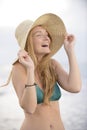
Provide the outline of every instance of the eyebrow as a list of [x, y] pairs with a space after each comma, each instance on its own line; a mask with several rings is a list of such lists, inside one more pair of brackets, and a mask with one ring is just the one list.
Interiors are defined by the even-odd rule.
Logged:
[[[43, 33], [41, 31], [37, 31], [32, 34], [35, 35], [37, 33]], [[52, 41], [52, 39], [49, 33], [46, 31], [46, 32], [50, 38]]]
[[[37, 31], [33, 33], [33, 35], [37, 33], [42, 33], [42, 31]], [[49, 34], [47, 31], [45, 32], [48, 34]]]

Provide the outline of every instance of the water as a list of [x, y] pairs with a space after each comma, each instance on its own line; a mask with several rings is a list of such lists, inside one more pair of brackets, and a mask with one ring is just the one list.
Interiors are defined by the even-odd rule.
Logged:
[[62, 119], [63, 119], [66, 130], [87, 130], [87, 115], [86, 117], [87, 113], [87, 79], [84, 79], [83, 82], [83, 86], [81, 92], [76, 94], [73, 94], [63, 91], [63, 95], [60, 103], [61, 111]]

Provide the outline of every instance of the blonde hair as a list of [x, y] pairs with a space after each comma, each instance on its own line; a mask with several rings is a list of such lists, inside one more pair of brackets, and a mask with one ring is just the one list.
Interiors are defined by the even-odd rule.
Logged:
[[8, 79], [6, 83], [0, 86], [0, 87], [4, 87], [8, 85], [11, 79], [12, 75], [12, 69], [9, 75]]
[[44, 102], [45, 104], [49, 104], [49, 99], [51, 96], [53, 91], [53, 87], [56, 81], [56, 76], [53, 68], [52, 61], [49, 54], [45, 55], [42, 59], [38, 65], [38, 61], [37, 58], [34, 52], [32, 40], [31, 36], [32, 32], [31, 34], [32, 30], [27, 38], [25, 49], [29, 54], [34, 62], [36, 68], [34, 69], [37, 69], [39, 77], [42, 83], [44, 88], [43, 87], [44, 91]]
[[[44, 102], [45, 104], [49, 104], [49, 100], [52, 94], [53, 90], [54, 87], [53, 87], [56, 81], [56, 76], [53, 68], [52, 61], [49, 54], [45, 55], [42, 59], [38, 65], [38, 61], [37, 58], [34, 52], [32, 41], [31, 34], [32, 31], [31, 31], [28, 36], [26, 42], [25, 48], [24, 48], [28, 53], [31, 57], [35, 65], [35, 69], [39, 70], [38, 71], [38, 74], [41, 81], [43, 85], [44, 89]], [[7, 86], [9, 84], [12, 74], [12, 69], [8, 79], [7, 83], [1, 86], [2, 87]], [[17, 61], [15, 63], [19, 61], [17, 59]]]

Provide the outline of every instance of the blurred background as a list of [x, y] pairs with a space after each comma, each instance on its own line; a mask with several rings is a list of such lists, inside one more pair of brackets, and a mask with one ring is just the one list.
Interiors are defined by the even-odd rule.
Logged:
[[[66, 130], [87, 130], [87, 77], [87, 60], [86, 56], [87, 46], [87, 25], [86, 27], [87, 19], [87, 1], [85, 0], [43, 0], [45, 1], [38, 0], [34, 0], [30, 1], [26, 0], [0, 0], [0, 85], [4, 84], [7, 80], [9, 75], [12, 68], [12, 64], [13, 60], [17, 57], [17, 53], [20, 48], [19, 47], [14, 35], [16, 26], [21, 22], [26, 19], [30, 19], [34, 21], [39, 16], [45, 13], [54, 13], [60, 16], [64, 22], [67, 29], [67, 32], [75, 35], [76, 39], [75, 50], [77, 59], [81, 74], [82, 80], [82, 88], [80, 93], [74, 94], [65, 91], [61, 89], [62, 93], [62, 97], [60, 100], [60, 109], [63, 122]], [[11, 82], [8, 86], [4, 88], [0, 88], [0, 130], [19, 130], [24, 117], [23, 111], [22, 110], [19, 106], [18, 100]], [[60, 62], [66, 70], [67, 72], [68, 70], [68, 62], [66, 54], [63, 47], [62, 47], [56, 55], [54, 55], [54, 58]]]

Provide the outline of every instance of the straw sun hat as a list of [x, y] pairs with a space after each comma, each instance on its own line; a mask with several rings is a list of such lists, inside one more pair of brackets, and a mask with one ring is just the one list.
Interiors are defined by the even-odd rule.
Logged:
[[64, 24], [62, 20], [59, 16], [56, 15], [51, 13], [46, 13], [48, 14], [45, 14], [36, 19], [35, 22], [34, 22], [30, 20], [26, 20], [19, 24], [17, 28], [16, 27], [15, 35], [19, 45], [21, 49], [24, 49], [25, 47], [26, 41], [29, 34], [30, 30], [39, 25], [40, 25], [45, 28], [50, 35], [52, 40], [51, 46], [50, 47], [51, 51], [50, 55], [52, 56], [59, 50], [62, 45], [64, 41], [64, 34], [66, 33], [66, 29]]
[[[64, 24], [62, 20], [59, 16], [56, 15], [51, 13], [46, 13], [48, 14], [45, 14], [36, 19], [35, 22], [34, 22], [30, 20], [26, 20], [19, 24], [17, 28], [16, 27], [15, 35], [19, 45], [21, 49], [24, 49], [25, 47], [27, 38], [29, 34], [30, 30], [39, 25], [40, 25], [45, 28], [51, 37], [52, 41], [51, 46], [50, 44], [50, 49], [51, 51], [49, 55], [52, 56], [58, 51], [63, 44], [64, 40], [64, 36], [66, 33], [66, 29]], [[1, 86], [5, 86], [9, 84], [12, 73], [12, 70], [10, 74], [10, 75], [6, 84], [5, 84]], [[18, 59], [17, 57], [13, 62], [13, 65]]]

